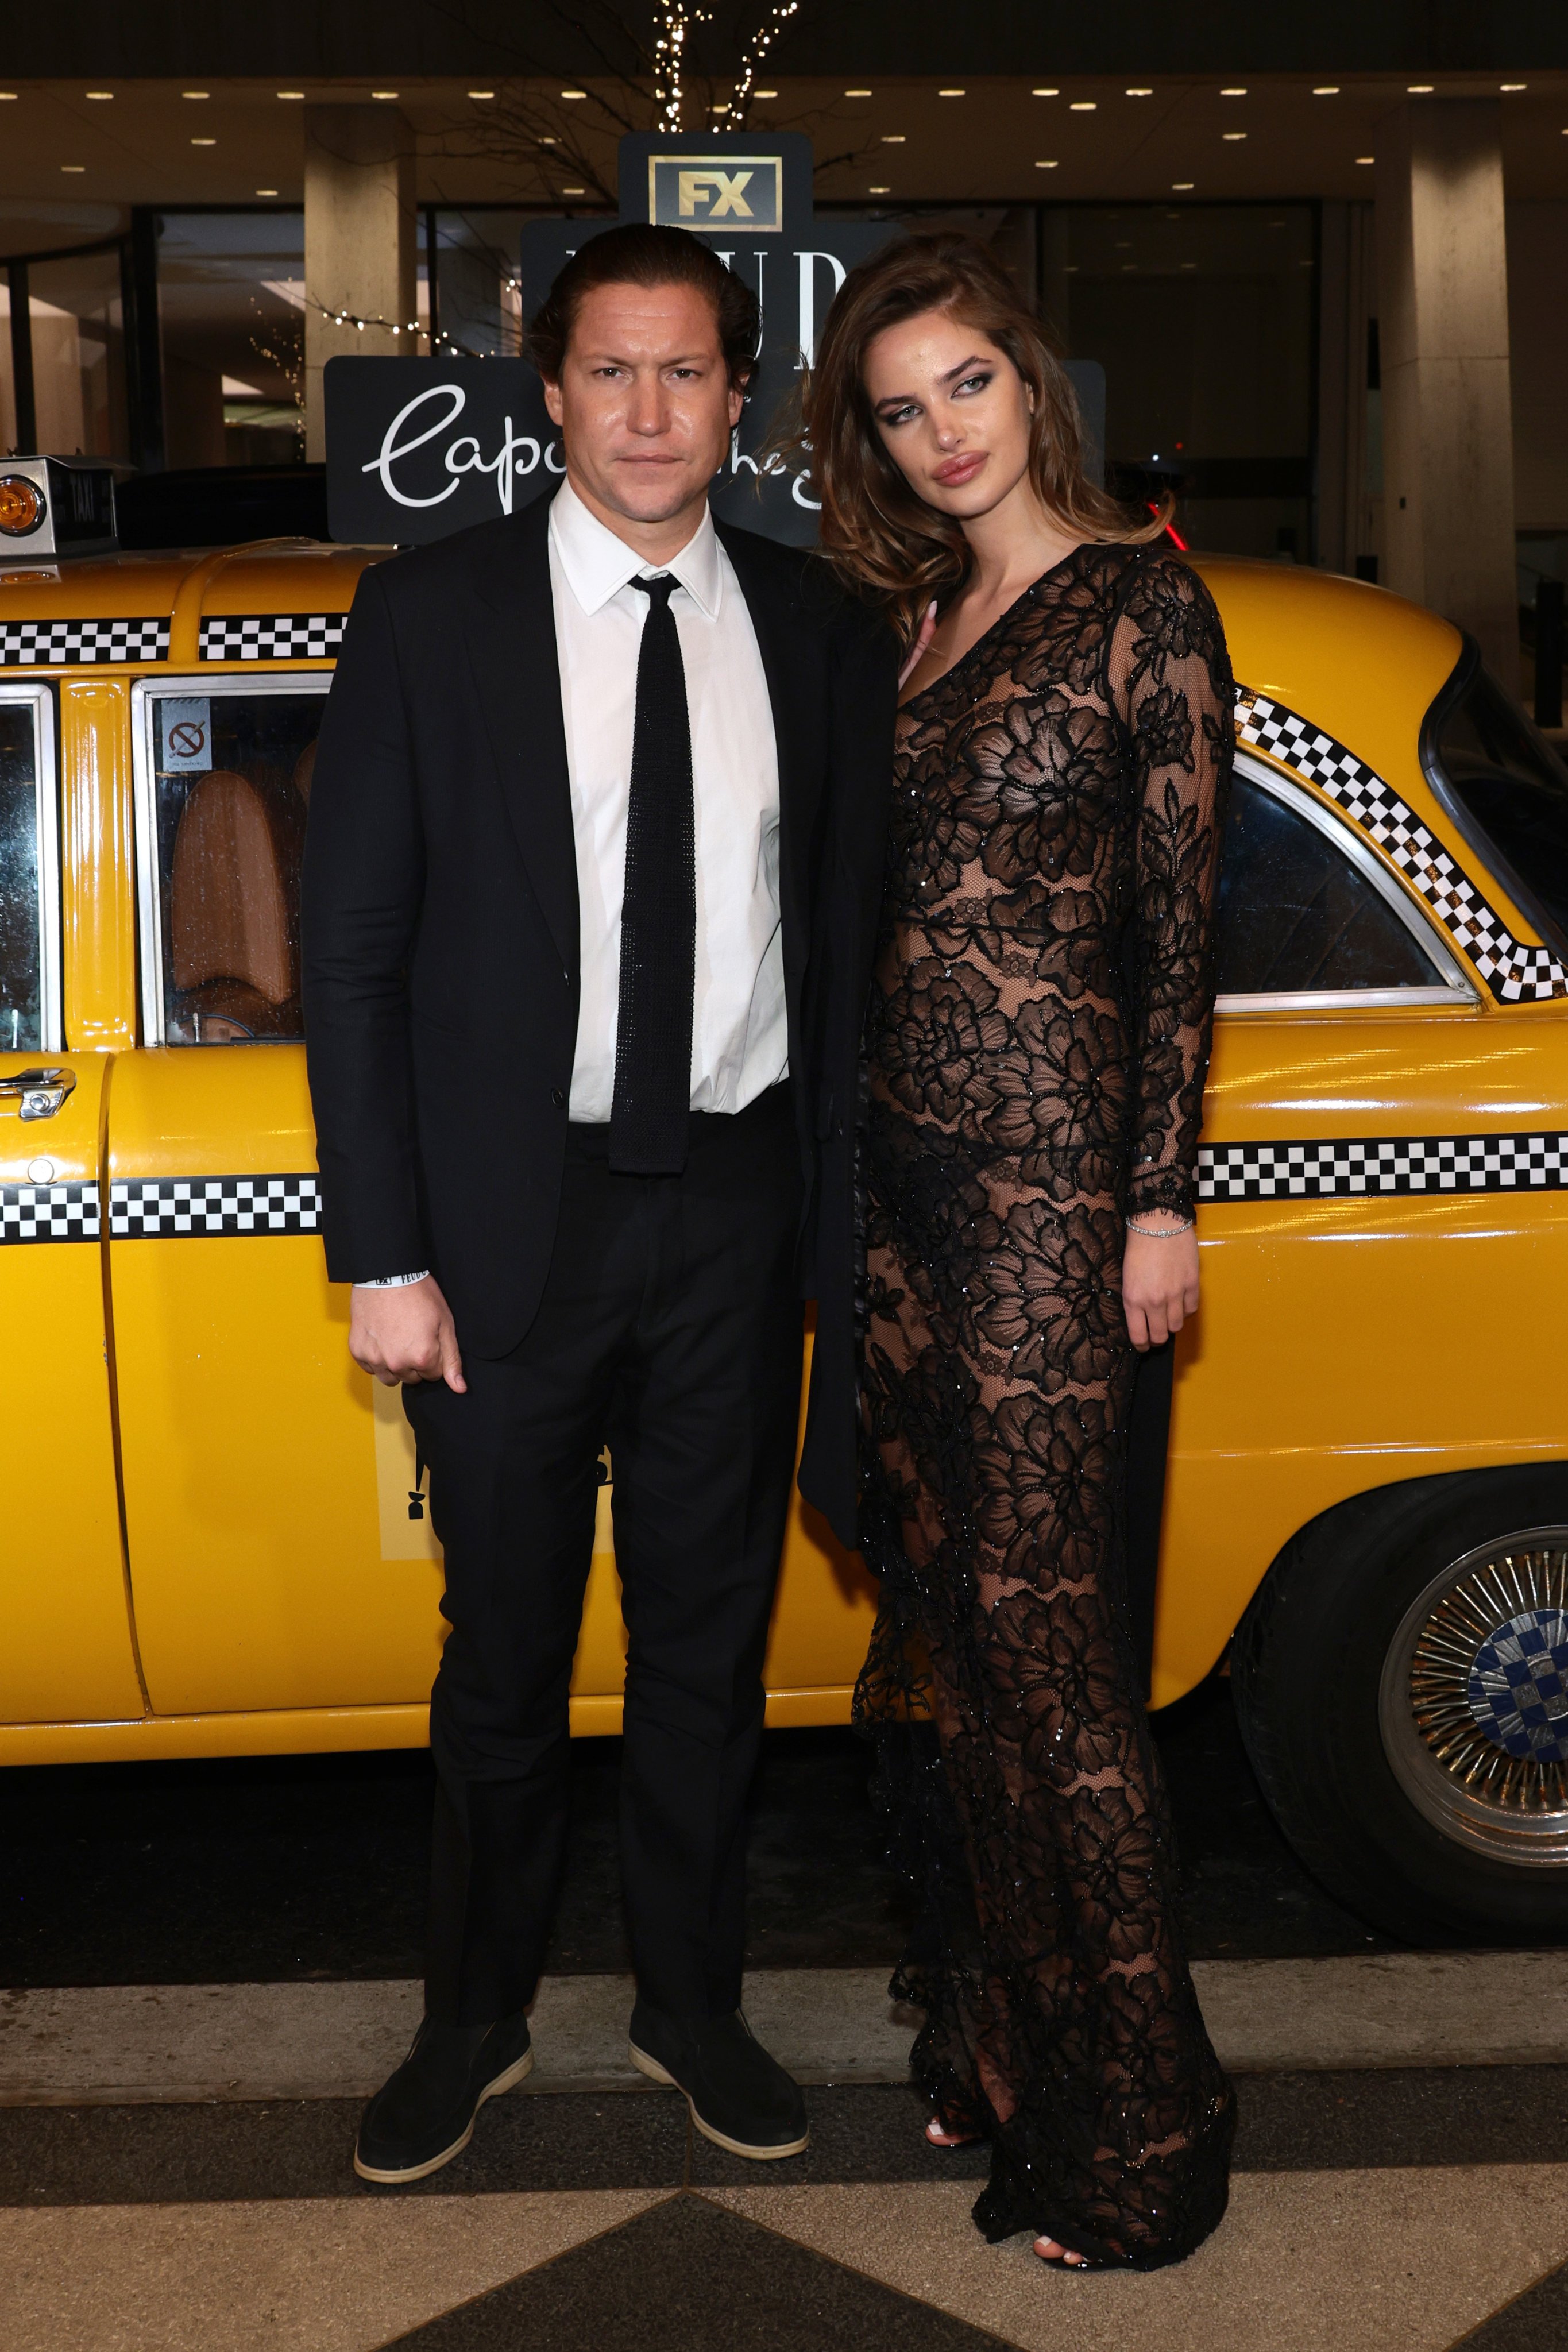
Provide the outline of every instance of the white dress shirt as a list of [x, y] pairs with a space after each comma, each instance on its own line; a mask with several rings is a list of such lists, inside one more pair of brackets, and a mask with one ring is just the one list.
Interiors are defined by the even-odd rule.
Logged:
[[680, 642], [690, 723], [696, 846], [696, 948], [689, 1106], [693, 1110], [735, 1113], [787, 1074], [787, 1042], [779, 895], [779, 791], [776, 750], [767, 683], [746, 603], [706, 507], [695, 534], [668, 563], [655, 567], [600, 522], [564, 482], [552, 502], [548, 542], [579, 887], [581, 998], [568, 1115], [574, 1122], [608, 1122], [614, 1092], [626, 846], [638, 652], [650, 600], [628, 584], [635, 576], [670, 572], [679, 584], [669, 603]]
[[[627, 583], [636, 576], [671, 572], [679, 584], [671, 598], [685, 671], [691, 740], [696, 848], [696, 939], [690, 1108], [733, 1114], [788, 1074], [787, 1033], [779, 895], [779, 791], [776, 748], [767, 683], [749, 611], [707, 507], [695, 534], [669, 563], [655, 568], [599, 521], [564, 482], [552, 499], [548, 532], [549, 562], [565, 731], [580, 908], [581, 999], [569, 1103], [571, 1121], [607, 1124], [613, 1106], [626, 849], [638, 652], [650, 600]], [[425, 1277], [412, 1272], [355, 1287], [398, 1288]]]

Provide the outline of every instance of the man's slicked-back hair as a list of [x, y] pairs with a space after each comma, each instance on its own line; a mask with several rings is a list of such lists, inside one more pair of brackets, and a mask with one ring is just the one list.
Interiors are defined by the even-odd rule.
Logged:
[[705, 294], [713, 308], [721, 344], [731, 384], [743, 387], [754, 371], [760, 337], [760, 310], [755, 296], [705, 243], [684, 229], [637, 223], [616, 226], [590, 236], [561, 269], [528, 330], [527, 352], [545, 381], [559, 382], [572, 331], [584, 298], [595, 289], [616, 283], [650, 289], [668, 285], [691, 286]]

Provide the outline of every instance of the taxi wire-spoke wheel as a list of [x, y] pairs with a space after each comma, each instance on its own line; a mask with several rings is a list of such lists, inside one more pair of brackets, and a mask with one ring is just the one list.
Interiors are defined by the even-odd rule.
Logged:
[[1302, 1529], [1278, 1559], [1238, 1627], [1232, 1659], [1232, 1688], [1247, 1751], [1279, 1823], [1307, 1865], [1350, 1909], [1405, 1940], [1516, 1944], [1568, 1942], [1568, 1465], [1415, 1480], [1342, 1504]]

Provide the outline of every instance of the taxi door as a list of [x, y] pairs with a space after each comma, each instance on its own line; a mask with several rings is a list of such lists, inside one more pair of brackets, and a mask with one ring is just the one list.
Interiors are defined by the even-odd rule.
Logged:
[[[207, 672], [144, 681], [132, 693], [143, 1049], [119, 1064], [109, 1128], [109, 1231], [128, 1549], [142, 1667], [158, 1712], [405, 1706], [426, 1701], [439, 1654], [441, 1570], [399, 1395], [360, 1374], [347, 1353], [349, 1292], [326, 1281], [300, 1004], [299, 876], [315, 745], [330, 671]], [[590, 1728], [613, 1729], [625, 1663], [605, 1510], [575, 1687], [590, 1696]]]
[[1564, 1127], [1556, 1021], [1485, 1002], [1440, 929], [1350, 824], [1303, 786], [1245, 752], [1238, 756], [1222, 887], [1220, 997], [1205, 1108], [1198, 1217], [1204, 1307], [1178, 1341], [1153, 1683], [1156, 1705], [1181, 1695], [1211, 1669], [1268, 1564], [1298, 1528], [1338, 1499], [1462, 1459], [1479, 1465], [1559, 1444], [1567, 1399], [1551, 1316], [1520, 1315], [1517, 1355], [1503, 1379], [1472, 1361], [1469, 1334], [1498, 1326], [1500, 1296], [1528, 1301], [1546, 1276], [1544, 1217], [1565, 1211], [1562, 1194], [1529, 1197], [1529, 1132]]
[[63, 1052], [55, 689], [44, 682], [0, 681], [0, 1415], [8, 1494], [0, 1551], [0, 1722], [133, 1719], [145, 1712], [131, 1638], [116, 1486], [100, 1227], [100, 1137], [109, 1060], [96, 1053]]

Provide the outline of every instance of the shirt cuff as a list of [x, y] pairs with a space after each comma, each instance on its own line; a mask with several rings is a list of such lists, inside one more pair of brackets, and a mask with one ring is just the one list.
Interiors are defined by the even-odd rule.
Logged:
[[429, 1269], [356, 1282], [350, 1286], [353, 1289], [389, 1289], [411, 1286], [428, 1277]]

